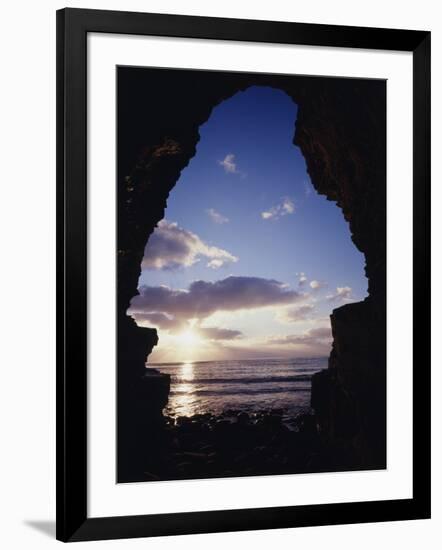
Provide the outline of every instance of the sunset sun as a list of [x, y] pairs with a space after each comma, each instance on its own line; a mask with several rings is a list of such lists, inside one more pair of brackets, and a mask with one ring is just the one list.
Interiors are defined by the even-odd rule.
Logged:
[[191, 348], [195, 346], [201, 342], [200, 336], [191, 328], [190, 328], [177, 335], [177, 339], [179, 343], [182, 347]]

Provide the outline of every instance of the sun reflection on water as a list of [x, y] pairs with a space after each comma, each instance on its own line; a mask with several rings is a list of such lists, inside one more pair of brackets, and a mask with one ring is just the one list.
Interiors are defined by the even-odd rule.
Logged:
[[184, 381], [189, 381], [193, 380], [194, 376], [194, 365], [193, 363], [189, 361], [182, 364], [181, 367], [180, 374], [180, 378]]
[[178, 373], [179, 382], [175, 385], [174, 390], [175, 393], [173, 401], [173, 413], [182, 416], [193, 416], [196, 412], [196, 397], [194, 393], [194, 385], [192, 381], [195, 375], [194, 370], [194, 363], [190, 361], [187, 361], [180, 366], [179, 375]]

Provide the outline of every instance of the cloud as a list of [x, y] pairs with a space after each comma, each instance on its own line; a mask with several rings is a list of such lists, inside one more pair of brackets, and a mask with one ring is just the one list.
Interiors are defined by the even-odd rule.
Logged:
[[160, 312], [150, 312], [132, 311], [131, 315], [139, 326], [144, 326], [175, 332], [187, 330], [192, 326], [195, 331], [202, 337], [207, 340], [235, 340], [243, 337], [242, 331], [216, 327], [196, 327], [194, 323]]
[[199, 280], [192, 283], [187, 290], [174, 289], [164, 286], [153, 287], [149, 286], [143, 286], [139, 288], [139, 294], [132, 299], [128, 313], [135, 317], [140, 313], [160, 312], [170, 318], [177, 319], [202, 319], [208, 317], [218, 311], [236, 311], [275, 306], [289, 305], [303, 299], [303, 295], [291, 289], [287, 285], [275, 280], [256, 277], [231, 276], [224, 279], [213, 282]]
[[188, 267], [199, 261], [203, 257], [209, 259], [207, 266], [214, 269], [217, 269], [228, 263], [238, 262], [238, 258], [226, 250], [205, 243], [199, 236], [192, 232], [182, 228], [176, 223], [165, 220], [160, 221], [156, 229], [149, 239], [145, 248], [145, 252], [142, 264], [142, 269], [165, 270], [171, 270], [183, 267]]
[[180, 319], [178, 319], [160, 312], [153, 311], [151, 312], [138, 311], [134, 311], [130, 313], [138, 325], [176, 331], [182, 329], [186, 328], [186, 322]]
[[277, 316], [278, 320], [291, 323], [294, 322], [304, 321], [312, 319], [312, 314], [316, 308], [310, 304], [306, 304], [295, 308], [285, 308], [280, 311]]
[[329, 325], [312, 328], [300, 334], [293, 334], [281, 337], [276, 337], [268, 338], [267, 344], [278, 349], [278, 353], [288, 354], [294, 356], [300, 353], [306, 356], [327, 356], [330, 352], [332, 338], [331, 327]]
[[229, 218], [226, 217], [221, 214], [211, 207], [210, 209], [206, 210], [207, 213], [213, 222], [217, 224], [224, 224], [229, 222]]
[[298, 284], [300, 287], [305, 285], [307, 281], [307, 277], [306, 277], [305, 273], [301, 272], [302, 273], [297, 273], [298, 277], [299, 275]]
[[[207, 267], [214, 269], [217, 269], [223, 266], [226, 262], [224, 258], [215, 258], [207, 263]], [[236, 261], [237, 261], [237, 259], [233, 260]]]
[[212, 340], [233, 340], [244, 337], [242, 331], [229, 329], [214, 327], [202, 327], [198, 329], [198, 333], [202, 335], [205, 339]]
[[332, 340], [331, 326], [326, 327], [321, 327], [313, 328], [301, 334], [288, 335], [283, 337], [271, 338], [268, 343], [283, 345], [299, 345], [308, 346], [329, 345]]
[[218, 164], [221, 165], [226, 173], [239, 173], [237, 169], [237, 165], [235, 161], [235, 155], [231, 153], [228, 153], [223, 160], [218, 160]]
[[261, 214], [262, 219], [267, 220], [271, 219], [273, 220], [277, 220], [286, 215], [293, 214], [295, 210], [295, 204], [289, 197], [283, 198], [283, 202], [273, 207], [266, 211], [263, 211]]
[[336, 293], [332, 294], [326, 296], [327, 300], [332, 301], [351, 301], [352, 299], [352, 288], [347, 286], [343, 287], [337, 287], [336, 289]]
[[327, 284], [327, 283], [322, 281], [314, 280], [313, 279], [310, 283], [310, 287], [314, 290], [318, 290], [328, 285]]

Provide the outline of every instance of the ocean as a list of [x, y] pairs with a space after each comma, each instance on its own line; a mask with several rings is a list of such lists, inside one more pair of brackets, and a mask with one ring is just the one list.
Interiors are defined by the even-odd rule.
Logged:
[[275, 359], [239, 360], [152, 364], [148, 365], [171, 375], [171, 390], [167, 407], [165, 413], [171, 416], [190, 416], [207, 413], [220, 414], [230, 410], [251, 413], [265, 412], [274, 409], [281, 409], [290, 417], [310, 410], [311, 377], [315, 373], [327, 367], [327, 358], [305, 358], [303, 359]]

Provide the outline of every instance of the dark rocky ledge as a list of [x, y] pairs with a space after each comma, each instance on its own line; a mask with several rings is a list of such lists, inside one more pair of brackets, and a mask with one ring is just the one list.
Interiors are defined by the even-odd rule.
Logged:
[[293, 141], [303, 152], [312, 182], [318, 193], [337, 203], [349, 224], [353, 242], [366, 257], [366, 272], [369, 282], [369, 296], [365, 301], [335, 309], [331, 317], [334, 343], [327, 370], [315, 375], [312, 386], [312, 401], [322, 440], [350, 457], [358, 468], [384, 467], [386, 458], [385, 421], [386, 351], [385, 333], [386, 305], [386, 185], [385, 152], [386, 142], [385, 82], [353, 79], [318, 78], [246, 74], [134, 69], [119, 68], [119, 87], [118, 244], [118, 399], [119, 481], [130, 480], [134, 467], [134, 456], [139, 457], [140, 467], [148, 451], [140, 441], [148, 432], [152, 449], [161, 422], [164, 399], [148, 389], [148, 383], [140, 386], [146, 358], [159, 340], [155, 330], [139, 328], [126, 314], [130, 300], [137, 292], [137, 284], [145, 245], [156, 225], [163, 217], [168, 198], [181, 173], [195, 154], [201, 127], [217, 104], [252, 85], [264, 85], [283, 90], [298, 104], [298, 117]]

